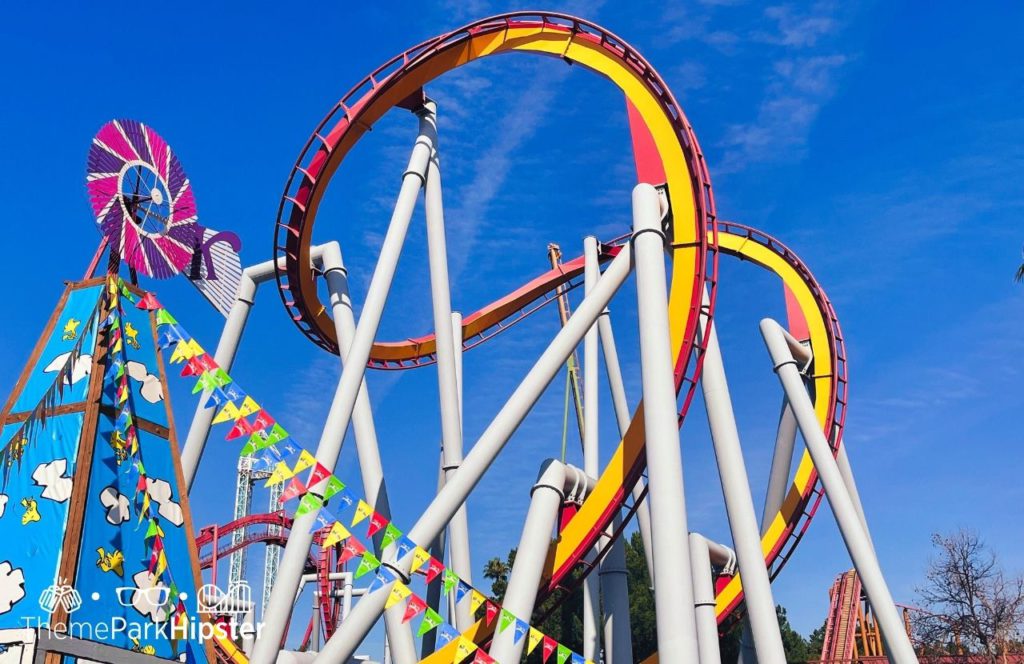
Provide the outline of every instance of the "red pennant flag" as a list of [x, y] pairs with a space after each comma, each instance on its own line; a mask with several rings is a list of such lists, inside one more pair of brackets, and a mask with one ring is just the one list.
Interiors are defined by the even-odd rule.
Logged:
[[242, 437], [249, 437], [253, 432], [252, 426], [246, 418], [242, 417], [237, 420], [230, 431], [226, 434], [225, 439], [230, 440], [236, 439]]
[[499, 607], [491, 601], [489, 599], [485, 604], [485, 615], [486, 623], [488, 626], [492, 624], [495, 618], [499, 612]]
[[432, 582], [436, 577], [444, 571], [444, 565], [438, 560], [432, 557], [429, 562], [425, 574], [425, 579], [428, 584]]
[[255, 418], [252, 425], [254, 431], [264, 430], [270, 428], [275, 424], [275, 420], [271, 416], [266, 410], [261, 409]]
[[307, 488], [298, 477], [294, 477], [281, 494], [280, 502], [284, 503], [295, 498], [297, 498], [307, 492]]
[[136, 305], [137, 308], [149, 311], [162, 308], [162, 306], [155, 296], [151, 293], [147, 292]]
[[307, 480], [307, 485], [312, 488], [317, 484], [325, 480], [331, 476], [331, 472], [324, 466], [318, 462], [311, 472]]
[[139, 480], [136, 487], [136, 492], [143, 492], [147, 490], [147, 480], [145, 474], [140, 474]]
[[200, 366], [206, 371], [213, 371], [219, 368], [214, 358], [208, 352], [193, 358], [199, 366]]
[[487, 653], [481, 648], [478, 648], [474, 659], [472, 664], [494, 664], [496, 660]]
[[403, 618], [403, 623], [409, 622], [409, 620], [425, 610], [427, 606], [425, 601], [421, 598], [414, 594], [412, 594], [409, 599]]
[[350, 537], [345, 543], [338, 557], [338, 563], [341, 564], [361, 555], [365, 551], [365, 547], [357, 540], [353, 537]]
[[557, 648], [557, 642], [549, 636], [545, 635], [542, 641], [542, 657], [544, 664], [547, 662], [551, 655]]
[[184, 365], [180, 374], [182, 377], [193, 376], [197, 376], [203, 373], [204, 370], [201, 365], [197, 362], [195, 357], [188, 360]]
[[374, 512], [370, 519], [370, 520], [366, 536], [371, 537], [388, 525], [388, 520], [378, 513]]

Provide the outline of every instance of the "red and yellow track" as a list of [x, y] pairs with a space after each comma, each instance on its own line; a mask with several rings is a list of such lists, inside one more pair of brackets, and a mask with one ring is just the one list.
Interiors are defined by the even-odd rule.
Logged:
[[[383, 65], [344, 97], [323, 120], [303, 150], [287, 184], [276, 224], [275, 249], [287, 266], [278, 274], [279, 292], [296, 325], [314, 342], [335, 353], [338, 348], [333, 326], [318, 295], [315, 276], [307, 267], [316, 212], [332, 175], [357, 141], [384, 113], [422, 95], [423, 86], [444, 73], [479, 58], [504, 53], [531, 53], [561, 58], [593, 70], [620, 88], [648, 129], [664, 171], [673, 218], [669, 234], [672, 262], [669, 300], [670, 336], [676, 354], [675, 379], [682, 396], [681, 419], [686, 415], [699, 374], [702, 348], [698, 333], [699, 318], [713, 312], [718, 252], [754, 262], [776, 274], [790, 291], [806, 322], [814, 357], [810, 372], [818, 420], [829, 439], [840, 441], [846, 402], [845, 358], [838, 323], [830, 303], [805, 266], [788, 249], [766, 235], [742, 226], [717, 222], [709, 177], [696, 139], [680, 107], [653, 68], [621, 39], [593, 24], [565, 15], [514, 13], [486, 19], [420, 44]], [[637, 410], [627, 431], [592, 492], [551, 549], [543, 593], [552, 592], [590, 549], [622, 506], [645, 466], [642, 410]], [[464, 345], [471, 348], [537, 308], [560, 286], [583, 272], [580, 258], [542, 275], [463, 320]], [[821, 497], [813, 465], [805, 453], [784, 504], [761, 543], [767, 563], [775, 574], [801, 537]], [[370, 367], [400, 369], [433, 362], [434, 338], [430, 336], [375, 344], [371, 353]], [[742, 600], [741, 580], [736, 576], [717, 593], [718, 620], [725, 620]], [[707, 288], [713, 306], [701, 312], [701, 294]], [[618, 252], [617, 246], [604, 246], [604, 258]], [[236, 649], [231, 660], [242, 662]], [[444, 658], [444, 648], [434, 656]]]

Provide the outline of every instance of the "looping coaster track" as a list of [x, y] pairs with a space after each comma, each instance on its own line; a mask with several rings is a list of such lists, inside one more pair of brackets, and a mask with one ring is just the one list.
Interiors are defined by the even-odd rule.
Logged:
[[[583, 66], [607, 78], [622, 91], [642, 130], [649, 136], [651, 151], [646, 157], [667, 200], [666, 249], [672, 262], [668, 300], [669, 330], [680, 427], [688, 412], [701, 372], [716, 296], [720, 253], [757, 264], [777, 276], [785, 286], [791, 321], [810, 347], [811, 361], [801, 370], [812, 398], [815, 418], [834, 454], [838, 454], [846, 414], [847, 370], [844, 342], [833, 306], [805, 264], [781, 242], [753, 228], [717, 219], [710, 178], [694, 132], [671, 92], [651, 65], [622, 39], [590, 22], [564, 14], [516, 12], [481, 20], [424, 42], [392, 58], [361, 81], [330, 110], [306, 142], [288, 178], [275, 223], [274, 250], [278, 291], [293, 323], [314, 343], [333, 354], [339, 352], [336, 327], [318, 293], [317, 271], [311, 268], [312, 236], [317, 213], [331, 179], [350, 150], [381, 116], [397, 106], [420, 114], [427, 98], [423, 87], [446, 72], [486, 56], [515, 52], [545, 55]], [[593, 560], [585, 560], [625, 508], [630, 515], [635, 507], [627, 504], [630, 491], [642, 477], [647, 463], [642, 402], [615, 452], [575, 516], [565, 524], [550, 549], [538, 598], [558, 590], [574, 568], [594, 569]], [[544, 273], [463, 319], [459, 342], [465, 350], [477, 347], [558, 298], [559, 291], [580, 285], [587, 261], [581, 256]], [[780, 509], [764, 530], [760, 548], [772, 579], [779, 573], [805, 532], [824, 496], [811, 456], [805, 450]], [[431, 334], [395, 341], [374, 341], [367, 357], [367, 368], [403, 371], [437, 363], [437, 338]], [[736, 618], [744, 595], [739, 576], [733, 576], [716, 587], [716, 614], [719, 624]], [[631, 240], [628, 236], [599, 245], [599, 262], [612, 261]], [[490, 631], [479, 622], [470, 632], [479, 643], [489, 638]]]

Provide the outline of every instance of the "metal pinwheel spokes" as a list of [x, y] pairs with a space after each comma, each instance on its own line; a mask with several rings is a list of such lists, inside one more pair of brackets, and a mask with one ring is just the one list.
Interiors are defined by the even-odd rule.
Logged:
[[102, 127], [93, 139], [87, 162], [87, 188], [99, 230], [128, 265], [143, 275], [156, 278], [168, 278], [188, 267], [203, 235], [197, 221], [196, 205], [190, 183], [179, 161], [166, 142], [151, 128], [137, 121], [122, 119], [109, 122]]

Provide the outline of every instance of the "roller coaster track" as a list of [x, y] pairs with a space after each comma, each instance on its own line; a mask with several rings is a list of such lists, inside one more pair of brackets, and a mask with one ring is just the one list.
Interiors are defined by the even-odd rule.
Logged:
[[[672, 263], [669, 315], [676, 387], [681, 396], [680, 426], [689, 408], [700, 373], [704, 341], [698, 333], [700, 321], [710, 322], [716, 298], [718, 254], [725, 253], [760, 265], [782, 278], [806, 322], [813, 360], [807, 375], [820, 425], [836, 450], [842, 437], [847, 386], [845, 349], [833, 307], [810, 272], [792, 251], [770, 236], [738, 224], [717, 221], [709, 176], [694, 133], [668, 88], [647, 61], [620, 38], [592, 23], [563, 14], [522, 12], [485, 19], [424, 42], [396, 56], [369, 75], [335, 105], [308, 139], [285, 186], [275, 227], [274, 252], [286, 265], [276, 276], [282, 300], [294, 323], [315, 343], [332, 352], [338, 352], [333, 325], [317, 293], [316, 274], [307, 267], [316, 212], [330, 180], [347, 153], [376, 120], [393, 107], [411, 108], [423, 102], [423, 87], [439, 75], [473, 60], [498, 53], [524, 52], [546, 55], [577, 63], [608, 78], [621, 89], [649, 131], [662, 166], [672, 218], [668, 233]], [[626, 435], [592, 492], [551, 549], [542, 596], [557, 590], [626, 504], [626, 496], [645, 468], [643, 420], [635, 415]], [[462, 341], [465, 349], [473, 348], [519, 322], [553, 300], [559, 285], [576, 286], [584, 265], [580, 257], [542, 275], [463, 320]], [[813, 465], [805, 452], [783, 505], [761, 542], [772, 577], [778, 574], [807, 528], [822, 498]], [[374, 343], [368, 367], [401, 371], [435, 362], [432, 334], [399, 341]], [[719, 586], [716, 609], [720, 623], [735, 617], [743, 595], [738, 576]], [[601, 247], [602, 261], [614, 257], [621, 245], [614, 242]], [[479, 624], [470, 631], [474, 639], [485, 639], [487, 631]], [[701, 295], [708, 291], [710, 306], [701, 307]]]

